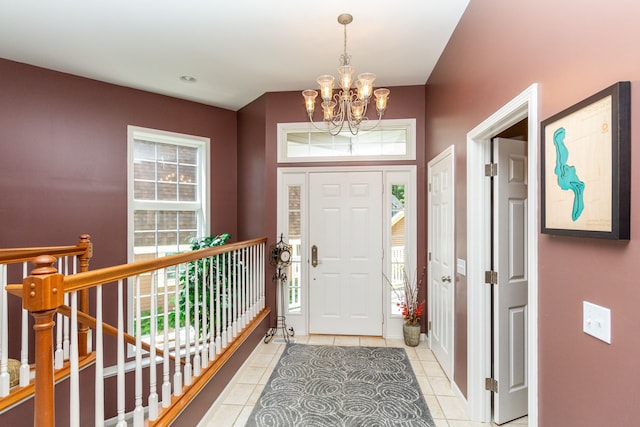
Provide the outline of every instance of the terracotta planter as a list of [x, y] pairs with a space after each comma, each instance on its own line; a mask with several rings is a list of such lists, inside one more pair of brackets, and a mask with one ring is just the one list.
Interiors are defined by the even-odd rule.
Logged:
[[403, 329], [404, 341], [406, 345], [414, 347], [419, 345], [420, 337], [420, 325], [411, 325], [404, 322]]

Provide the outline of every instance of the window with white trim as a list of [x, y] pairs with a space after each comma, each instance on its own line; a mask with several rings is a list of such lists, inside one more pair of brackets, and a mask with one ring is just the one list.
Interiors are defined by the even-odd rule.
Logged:
[[378, 126], [371, 130], [361, 131], [356, 135], [352, 135], [348, 130], [336, 135], [316, 129], [310, 123], [284, 123], [278, 124], [278, 159], [279, 163], [296, 162], [324, 162], [387, 160], [416, 160], [415, 119], [394, 119], [392, 120], [382, 120]]
[[[193, 240], [209, 234], [208, 220], [209, 156], [209, 138], [181, 134], [132, 126], [128, 126], [128, 240], [129, 262], [151, 259], [189, 250]], [[140, 277], [142, 311], [141, 318], [143, 335], [149, 318], [151, 306], [149, 292], [151, 276]], [[159, 291], [168, 286], [170, 297], [170, 309], [174, 305], [176, 272], [169, 272], [163, 277], [155, 278]], [[158, 312], [163, 312], [162, 302], [158, 301]], [[132, 311], [129, 320], [134, 317]]]

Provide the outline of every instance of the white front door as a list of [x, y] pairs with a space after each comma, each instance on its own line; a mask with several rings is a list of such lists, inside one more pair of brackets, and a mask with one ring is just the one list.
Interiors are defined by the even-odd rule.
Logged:
[[498, 383], [498, 392], [494, 394], [494, 419], [496, 423], [501, 424], [526, 415], [528, 406], [527, 349], [527, 320], [528, 312], [527, 293], [528, 289], [527, 250], [527, 159], [524, 141], [497, 138], [494, 142], [494, 157], [498, 164], [498, 175], [493, 179], [494, 191], [493, 221], [494, 225], [494, 269], [497, 273], [497, 284], [493, 285], [494, 323], [493, 341], [494, 345], [494, 376]]
[[382, 307], [383, 285], [382, 262], [382, 172], [319, 172], [310, 174], [309, 227], [310, 280], [309, 293], [309, 332], [317, 334], [382, 335]]
[[429, 265], [428, 272], [429, 318], [431, 326], [429, 333], [430, 347], [448, 377], [453, 380], [453, 358], [454, 284], [455, 280], [454, 259], [454, 152], [453, 145], [428, 163], [429, 198], [428, 205]]

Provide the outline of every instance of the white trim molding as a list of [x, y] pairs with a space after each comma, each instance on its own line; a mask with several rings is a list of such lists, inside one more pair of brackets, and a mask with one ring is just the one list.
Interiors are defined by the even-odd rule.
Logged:
[[467, 401], [470, 418], [475, 421], [486, 422], [491, 421], [491, 393], [485, 390], [485, 378], [491, 377], [491, 310], [490, 289], [484, 282], [484, 272], [488, 269], [489, 255], [487, 249], [491, 240], [490, 223], [491, 219], [490, 206], [486, 201], [490, 194], [490, 183], [484, 179], [484, 164], [489, 162], [491, 138], [519, 121], [528, 118], [528, 219], [527, 232], [529, 285], [528, 290], [528, 368], [529, 390], [528, 395], [529, 427], [538, 426], [538, 297], [538, 170], [537, 166], [539, 137], [538, 84], [533, 84], [467, 134], [467, 334], [468, 356]]

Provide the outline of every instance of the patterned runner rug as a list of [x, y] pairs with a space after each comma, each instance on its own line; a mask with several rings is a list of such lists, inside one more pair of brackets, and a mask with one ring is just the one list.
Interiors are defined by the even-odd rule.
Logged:
[[353, 427], [384, 427], [388, 426], [435, 427], [404, 348], [317, 346], [289, 343], [286, 348], [252, 412], [246, 425], [252, 427], [285, 427], [289, 426], [322, 427], [348, 426]]

